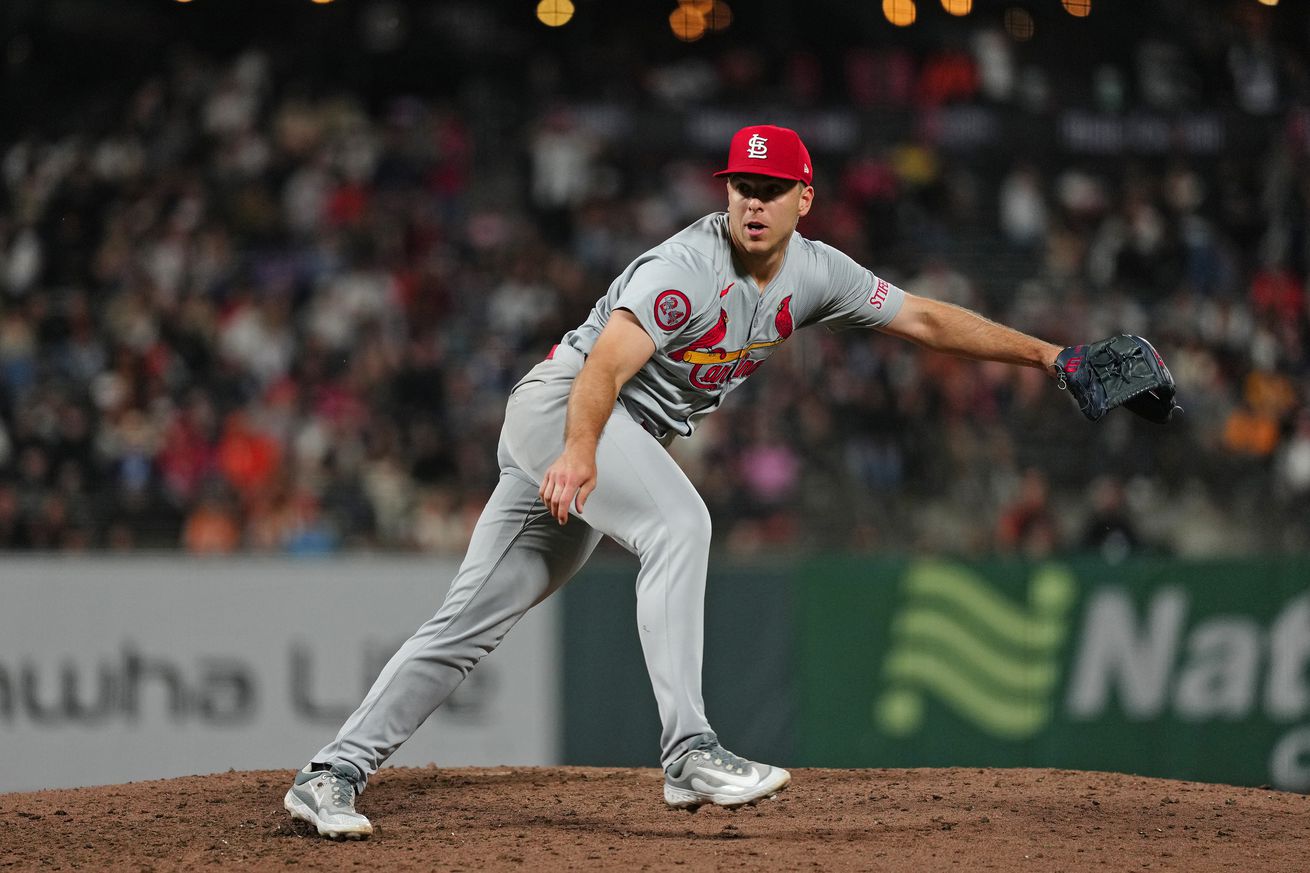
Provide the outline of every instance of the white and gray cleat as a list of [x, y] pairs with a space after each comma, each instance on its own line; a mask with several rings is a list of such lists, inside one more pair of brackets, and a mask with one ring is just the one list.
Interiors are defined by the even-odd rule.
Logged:
[[373, 829], [369, 820], [354, 809], [356, 787], [361, 776], [352, 764], [342, 762], [333, 764], [327, 769], [315, 769], [315, 764], [308, 765], [296, 775], [295, 782], [284, 798], [284, 805], [293, 817], [314, 825], [319, 835], [332, 839], [362, 840], [372, 834]]
[[668, 766], [665, 771], [664, 800], [670, 807], [694, 811], [704, 804], [713, 804], [732, 809], [755, 804], [760, 800], [771, 797], [790, 783], [790, 775], [787, 770], [747, 760], [727, 751], [710, 735], [704, 744], [687, 752]]

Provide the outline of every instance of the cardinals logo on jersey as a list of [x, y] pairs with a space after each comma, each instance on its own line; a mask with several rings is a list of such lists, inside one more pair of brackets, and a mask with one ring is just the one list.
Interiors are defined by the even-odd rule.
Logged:
[[779, 342], [785, 340], [790, 337], [794, 329], [793, 319], [790, 310], [790, 303], [793, 297], [790, 294], [781, 301], [775, 316], [775, 326], [780, 338]]
[[701, 336], [692, 341], [688, 346], [671, 352], [671, 357], [678, 361], [692, 361], [692, 356], [700, 357], [709, 357], [721, 361], [726, 359], [726, 353], [724, 349], [718, 346], [726, 336], [729, 319], [727, 311], [721, 309], [719, 318], [715, 326]]
[[775, 340], [752, 343], [741, 349], [729, 351], [722, 344], [728, 333], [729, 317], [726, 310], [721, 309], [719, 319], [713, 327], [686, 346], [670, 352], [672, 360], [694, 364], [689, 378], [693, 385], [707, 389], [720, 388], [732, 379], [745, 378], [762, 364], [762, 360], [753, 361], [748, 357], [752, 351], [779, 345], [793, 334], [794, 324], [790, 308], [792, 296], [788, 295], [780, 303], [774, 318], [774, 326], [779, 338]]

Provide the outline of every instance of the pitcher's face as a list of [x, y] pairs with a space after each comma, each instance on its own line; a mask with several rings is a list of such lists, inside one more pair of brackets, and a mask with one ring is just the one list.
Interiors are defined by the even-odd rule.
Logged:
[[784, 248], [796, 228], [799, 218], [808, 213], [815, 189], [800, 182], [753, 174], [733, 174], [727, 181], [729, 225], [733, 242], [743, 254], [753, 257], [770, 256]]

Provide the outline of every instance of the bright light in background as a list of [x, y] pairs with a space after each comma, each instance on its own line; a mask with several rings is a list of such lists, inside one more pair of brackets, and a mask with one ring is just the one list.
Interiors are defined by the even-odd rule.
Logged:
[[1035, 29], [1033, 17], [1027, 10], [1019, 7], [1012, 7], [1006, 10], [1004, 18], [1004, 25], [1006, 30], [1013, 39], [1020, 42], [1028, 41], [1033, 37]]
[[1278, 5], [1279, 0], [1257, 0], [1263, 5], [1270, 6], [1274, 6]]
[[709, 32], [720, 32], [725, 30], [731, 25], [733, 18], [732, 10], [724, 0], [678, 0], [678, 8], [671, 13], [669, 18], [670, 28], [676, 37], [685, 42], [696, 41]]
[[1062, 0], [1062, 4], [1065, 10], [1071, 15], [1077, 17], [1087, 17], [1090, 13], [1092, 0]]
[[913, 0], [883, 0], [882, 8], [886, 19], [895, 26], [902, 27], [912, 24], [917, 16], [917, 9]]
[[[693, 42], [703, 37], [707, 29], [706, 14], [700, 10], [702, 6], [707, 4], [690, 2], [681, 4], [669, 15], [669, 24], [672, 31], [679, 40], [686, 42]], [[712, 3], [708, 4], [712, 9]]]
[[973, 0], [941, 0], [943, 8], [950, 14], [956, 16], [963, 16], [968, 14], [972, 11]]
[[712, 32], [722, 32], [732, 24], [733, 16], [731, 9], [724, 0], [714, 0], [705, 14], [706, 24]]
[[536, 8], [536, 14], [539, 21], [548, 26], [557, 27], [564, 25], [571, 19], [574, 13], [574, 6], [571, 0], [540, 0]]
[[325, 5], [329, 4], [333, 2], [333, 0], [312, 0], [313, 3], [317, 5]]

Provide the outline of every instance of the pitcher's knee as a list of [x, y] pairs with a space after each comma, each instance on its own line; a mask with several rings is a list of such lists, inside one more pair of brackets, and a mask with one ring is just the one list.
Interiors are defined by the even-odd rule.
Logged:
[[658, 539], [662, 548], [698, 552], [709, 552], [712, 531], [711, 519], [707, 509], [703, 506], [689, 508], [684, 512], [677, 513], [666, 520], [659, 533]]

